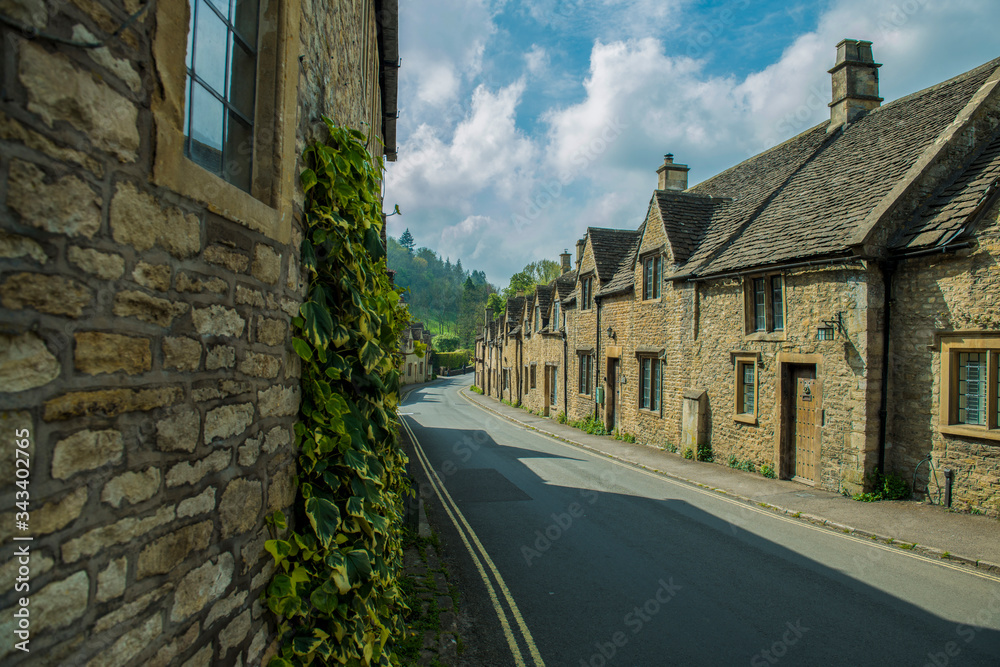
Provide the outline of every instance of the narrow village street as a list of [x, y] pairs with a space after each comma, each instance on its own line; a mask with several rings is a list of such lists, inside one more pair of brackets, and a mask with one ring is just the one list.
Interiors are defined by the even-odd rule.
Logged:
[[[448, 378], [413, 390], [399, 411], [416, 456], [410, 467], [420, 469], [421, 492], [442, 539], [441, 551], [458, 564], [461, 603], [477, 665], [647, 666], [674, 665], [995, 665], [1000, 651], [1000, 577], [995, 573], [817, 526], [561, 442], [492, 414], [464, 395], [472, 376]], [[981, 518], [950, 516], [958, 521]]]

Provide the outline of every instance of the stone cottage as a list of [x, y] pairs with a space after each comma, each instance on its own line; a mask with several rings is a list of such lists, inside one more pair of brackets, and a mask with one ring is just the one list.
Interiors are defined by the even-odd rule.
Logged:
[[[409, 326], [403, 333], [401, 337], [399, 350], [401, 358], [400, 367], [400, 380], [401, 384], [421, 383], [430, 380], [433, 374], [433, 369], [431, 365], [432, 339], [431, 333], [425, 329], [422, 322], [411, 322]], [[423, 347], [423, 351], [419, 355], [416, 345], [419, 341]]]
[[771, 467], [779, 476], [837, 491], [860, 492], [873, 469], [895, 472], [909, 481], [917, 472], [917, 490], [939, 497], [948, 467], [956, 506], [992, 514], [1000, 513], [1000, 268], [998, 181], [1000, 162], [1000, 58], [933, 87], [883, 105], [870, 41], [842, 40], [833, 69], [830, 119], [689, 189], [686, 168], [667, 155], [639, 230], [589, 230], [580, 244], [577, 286], [561, 306], [567, 315], [566, 336], [579, 370], [593, 354], [595, 389], [579, 384], [568, 400], [571, 420], [591, 414], [649, 444], [711, 449], [718, 463], [734, 459]]
[[[303, 196], [298, 186], [302, 148], [324, 135], [323, 115], [367, 133], [373, 152], [395, 159], [396, 0], [333, 2], [73, 0], [59, 3], [16, 0], [2, 3], [4, 59], [0, 121], [0, 427], [3, 445], [0, 573], [0, 661], [9, 666], [37, 662], [80, 665], [261, 665], [277, 650], [273, 621], [258, 599], [272, 572], [264, 516], [290, 506], [295, 496], [293, 431], [299, 403], [299, 363], [289, 344], [290, 318], [298, 313], [304, 286], [298, 263]], [[12, 646], [22, 597], [30, 600], [26, 652]], [[14, 548], [30, 548], [28, 567], [19, 570]], [[28, 587], [14, 591], [15, 575]]]

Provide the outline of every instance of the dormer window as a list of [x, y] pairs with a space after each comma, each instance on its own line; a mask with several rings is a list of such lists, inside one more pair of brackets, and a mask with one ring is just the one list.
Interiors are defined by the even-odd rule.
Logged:
[[561, 328], [560, 323], [560, 303], [556, 297], [553, 302], [553, 316], [552, 323], [553, 321], [552, 329], [557, 330]]
[[662, 257], [659, 255], [655, 255], [646, 258], [643, 262], [643, 300], [659, 299], [662, 280]]
[[581, 310], [587, 310], [591, 309], [593, 304], [592, 285], [593, 277], [588, 277], [581, 280]]

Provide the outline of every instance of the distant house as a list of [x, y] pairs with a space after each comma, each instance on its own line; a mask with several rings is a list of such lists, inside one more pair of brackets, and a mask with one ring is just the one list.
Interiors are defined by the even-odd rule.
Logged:
[[431, 379], [434, 373], [431, 363], [432, 341], [432, 334], [426, 330], [421, 322], [412, 322], [408, 328], [402, 334], [400, 342], [401, 369], [401, 385], [425, 382]]
[[[567, 414], [574, 420], [590, 414], [648, 444], [712, 449], [716, 462], [747, 461], [772, 467], [779, 476], [850, 494], [864, 489], [873, 470], [897, 473], [909, 481], [917, 471], [917, 490], [937, 496], [945, 483], [944, 468], [952, 469], [955, 505], [992, 514], [1000, 512], [1000, 159], [1000, 58], [928, 89], [882, 106], [871, 42], [844, 40], [837, 47], [830, 120], [689, 189], [686, 167], [666, 156], [644, 220], [636, 231], [591, 228], [578, 244], [576, 286], [561, 302], [570, 378]], [[522, 368], [543, 362], [526, 343]]]

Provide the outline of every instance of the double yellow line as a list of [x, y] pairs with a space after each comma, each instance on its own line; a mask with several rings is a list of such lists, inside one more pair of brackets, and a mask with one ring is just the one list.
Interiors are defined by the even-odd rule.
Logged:
[[[544, 667], [544, 662], [516, 604], [507, 586], [495, 565], [473, 529], [459, 509], [431, 464], [406, 418], [400, 417], [400, 423], [410, 437], [418, 461], [426, 474], [431, 486], [454, 526], [473, 561], [485, 585], [492, 604], [497, 614], [517, 667], [528, 667], [517, 638], [511, 626], [510, 618], [516, 625], [534, 667]], [[506, 603], [506, 609], [500, 601], [501, 596]]]

